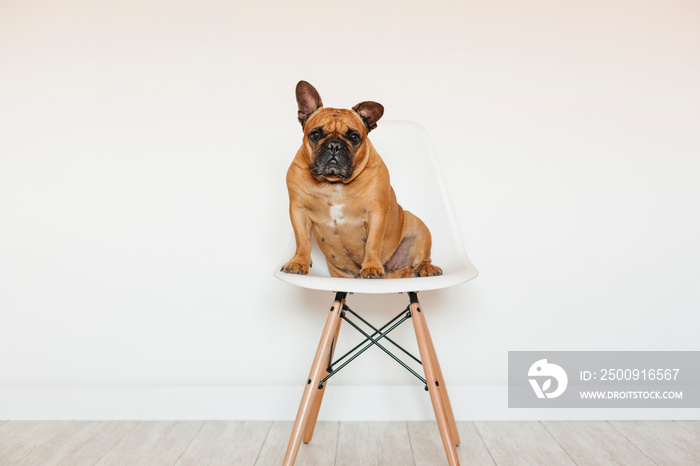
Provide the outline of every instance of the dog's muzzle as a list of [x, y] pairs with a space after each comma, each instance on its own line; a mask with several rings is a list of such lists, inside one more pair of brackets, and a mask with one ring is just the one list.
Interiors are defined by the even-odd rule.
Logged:
[[352, 164], [352, 153], [346, 143], [337, 138], [333, 138], [326, 141], [318, 148], [312, 168], [312, 175], [318, 179], [336, 177], [346, 180], [352, 176], [353, 169]]

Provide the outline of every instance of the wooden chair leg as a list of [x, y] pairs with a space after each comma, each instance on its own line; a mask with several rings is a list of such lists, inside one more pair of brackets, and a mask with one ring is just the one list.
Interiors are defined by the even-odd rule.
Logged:
[[288, 445], [284, 461], [284, 466], [290, 466], [294, 464], [311, 411], [315, 399], [319, 392], [318, 385], [327, 367], [327, 362], [331, 349], [333, 338], [340, 321], [340, 316], [342, 309], [342, 302], [345, 297], [346, 293], [338, 293], [329, 314], [321, 337], [300, 404]]
[[433, 359], [436, 369], [438, 378], [445, 403], [446, 412], [450, 426], [455, 446], [459, 446], [461, 442], [458, 431], [453, 412], [449, 397], [446, 385], [435, 350], [431, 336], [426, 327], [426, 331], [431, 351], [433, 355]]
[[[303, 440], [304, 443], [308, 443], [312, 440], [313, 434], [317, 420], [327, 383], [325, 383], [322, 389], [318, 390], [312, 406], [306, 428], [304, 433]], [[341, 323], [342, 321], [338, 319], [333, 340], [331, 344], [330, 353], [327, 360], [326, 370], [324, 372], [322, 378], [325, 378], [329, 373], [327, 369], [330, 366], [338, 340]], [[344, 303], [344, 299], [341, 303], [341, 308]]]
[[423, 313], [415, 293], [411, 293], [411, 304], [410, 309], [420, 354], [422, 361], [430, 397], [448, 462], [450, 466], [460, 465], [455, 446], [455, 438], [450, 424], [445, 398], [441, 387], [444, 383], [438, 373], [436, 356], [432, 347], [427, 326]]

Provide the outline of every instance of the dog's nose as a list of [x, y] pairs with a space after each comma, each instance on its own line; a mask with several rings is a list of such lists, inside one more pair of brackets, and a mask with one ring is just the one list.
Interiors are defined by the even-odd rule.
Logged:
[[341, 150], [342, 146], [340, 142], [332, 141], [328, 143], [327, 148], [332, 154], [336, 154]]

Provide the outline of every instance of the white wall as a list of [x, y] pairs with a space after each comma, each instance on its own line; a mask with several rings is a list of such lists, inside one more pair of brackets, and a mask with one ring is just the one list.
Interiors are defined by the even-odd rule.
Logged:
[[[0, 389], [15, 394], [24, 389], [151, 387], [297, 387], [306, 375], [332, 295], [295, 289], [272, 278], [290, 232], [284, 174], [300, 140], [293, 89], [299, 78], [314, 83], [328, 106], [350, 106], [362, 100], [378, 100], [386, 107], [385, 119], [416, 120], [430, 131], [441, 158], [468, 251], [482, 275], [468, 285], [421, 295], [449, 384], [459, 387], [506, 384], [508, 350], [697, 350], [700, 321], [700, 27], [700, 4], [694, 1], [374, 2], [95, 2], [74, 0], [63, 2], [3, 1], [0, 11]], [[337, 385], [409, 386], [412, 378], [376, 351], [332, 382]], [[378, 322], [405, 307], [406, 296], [385, 296], [375, 305], [363, 296], [352, 296], [348, 304], [359, 310], [371, 306]]]

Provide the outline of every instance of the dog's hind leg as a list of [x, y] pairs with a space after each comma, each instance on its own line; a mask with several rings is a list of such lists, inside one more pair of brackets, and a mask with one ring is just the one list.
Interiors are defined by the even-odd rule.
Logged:
[[407, 211], [404, 211], [404, 235], [403, 239], [390, 259], [385, 266], [388, 278], [398, 278], [436, 276], [442, 274], [442, 270], [431, 263], [430, 255], [432, 242], [429, 230], [419, 218]]
[[431, 251], [432, 241], [430, 231], [420, 219], [408, 211], [405, 211], [404, 223], [405, 225], [406, 236], [413, 236], [414, 240], [410, 248], [409, 257], [410, 266], [414, 269], [414, 276], [419, 276], [421, 277], [442, 275], [442, 269], [436, 266], [431, 263]]

